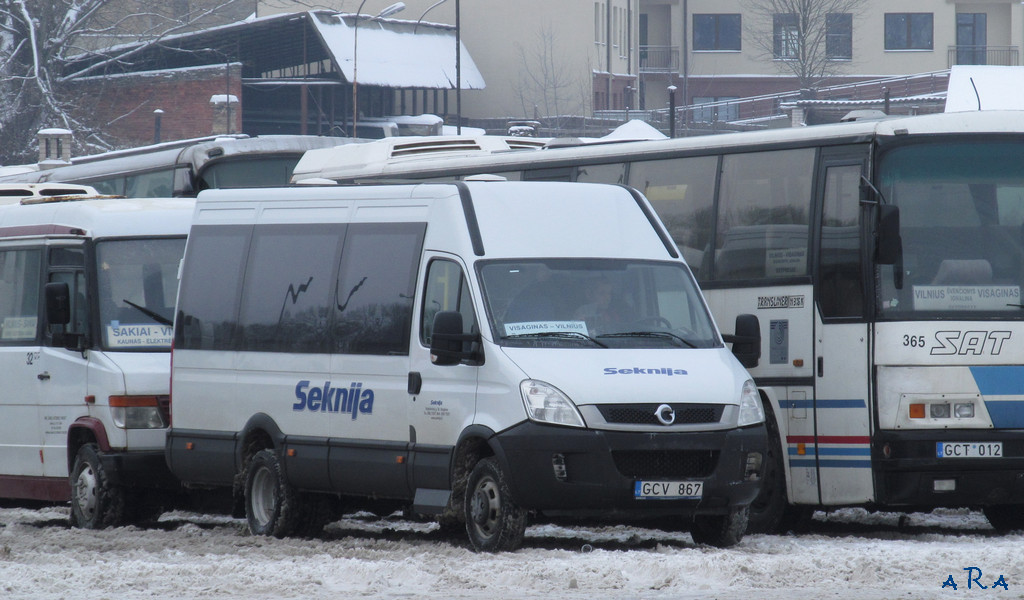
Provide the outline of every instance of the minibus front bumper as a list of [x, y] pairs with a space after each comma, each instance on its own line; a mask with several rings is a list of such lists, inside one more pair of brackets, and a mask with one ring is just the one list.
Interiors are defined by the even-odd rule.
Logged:
[[[583, 517], [642, 517], [665, 515], [725, 514], [735, 507], [749, 505], [760, 491], [767, 440], [764, 425], [713, 431], [677, 432], [630, 432], [567, 428], [525, 422], [496, 435], [494, 442], [508, 475], [512, 494], [523, 508], [551, 515], [568, 514]], [[702, 482], [701, 497], [638, 498], [637, 482], [652, 483]]]

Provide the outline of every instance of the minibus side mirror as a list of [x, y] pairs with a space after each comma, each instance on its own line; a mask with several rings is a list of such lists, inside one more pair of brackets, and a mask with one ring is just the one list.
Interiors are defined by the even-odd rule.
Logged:
[[46, 314], [46, 318], [48, 325], [66, 325], [70, 322], [71, 316], [70, 293], [68, 284], [64, 282], [52, 282], [45, 284], [44, 291]]
[[463, 333], [463, 315], [456, 311], [439, 311], [434, 318], [430, 347], [431, 363], [440, 366], [448, 366], [460, 364], [464, 360], [474, 360], [478, 358], [476, 352], [465, 350], [467, 342], [479, 342], [479, 334], [469, 334]]
[[735, 328], [735, 335], [723, 335], [724, 342], [733, 343], [732, 352], [744, 368], [753, 368], [758, 366], [761, 353], [761, 337], [759, 321], [756, 315], [750, 314], [741, 314], [736, 317]]

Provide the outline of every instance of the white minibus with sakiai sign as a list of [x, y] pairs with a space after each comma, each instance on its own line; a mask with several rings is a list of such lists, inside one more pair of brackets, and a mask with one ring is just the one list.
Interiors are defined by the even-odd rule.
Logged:
[[519, 547], [529, 515], [661, 519], [691, 530], [696, 541], [724, 547], [739, 542], [746, 528], [747, 506], [758, 493], [766, 442], [763, 408], [750, 377], [725, 345], [680, 252], [642, 194], [622, 186], [478, 181], [446, 184], [205, 191], [200, 194], [181, 272], [172, 367], [173, 419], [166, 450], [171, 472], [192, 488], [233, 488], [254, 534], [313, 534], [340, 508], [366, 508], [386, 514], [399, 508], [437, 517], [444, 528], [464, 528], [474, 549], [494, 551]]
[[168, 379], [173, 310], [180, 264], [194, 199], [127, 199], [112, 197], [56, 196], [30, 198], [0, 206], [0, 370], [5, 375], [0, 399], [0, 498], [60, 502], [71, 500], [71, 522], [79, 527], [96, 528], [135, 522], [159, 516], [166, 491], [177, 487], [163, 460], [164, 435], [168, 424]]

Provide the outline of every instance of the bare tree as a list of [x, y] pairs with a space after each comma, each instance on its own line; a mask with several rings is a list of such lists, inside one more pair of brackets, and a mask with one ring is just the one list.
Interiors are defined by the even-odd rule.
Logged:
[[516, 48], [521, 65], [518, 81], [513, 86], [520, 103], [523, 115], [527, 117], [542, 116], [557, 119], [549, 126], [561, 128], [560, 117], [567, 114], [585, 114], [589, 97], [588, 89], [589, 80], [582, 81], [576, 73], [590, 71], [573, 68], [562, 59], [556, 47], [557, 33], [553, 25], [542, 25], [536, 33], [534, 43], [528, 46], [516, 43]]
[[865, 11], [866, 0], [744, 0], [746, 11], [751, 17], [754, 43], [769, 57], [781, 72], [794, 75], [801, 88], [813, 89], [829, 78], [840, 74], [851, 65], [852, 53], [853, 25]]
[[[35, 133], [42, 127], [61, 127], [75, 130], [77, 143], [91, 150], [110, 148], [101, 131], [85, 122], [80, 115], [88, 111], [76, 111], [75, 99], [69, 89], [75, 78], [97, 73], [101, 67], [122, 61], [129, 61], [139, 46], [118, 48], [117, 44], [132, 43], [154, 44], [167, 35], [196, 29], [206, 25], [236, 19], [242, 0], [222, 0], [157, 2], [138, 0], [0, 0], [0, 163], [23, 162], [31, 159], [35, 151]], [[83, 54], [102, 56], [101, 60], [87, 70], [67, 72], [68, 59]]]

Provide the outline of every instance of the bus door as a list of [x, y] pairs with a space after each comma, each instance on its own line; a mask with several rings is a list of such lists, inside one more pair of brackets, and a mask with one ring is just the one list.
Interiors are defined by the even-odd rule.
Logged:
[[874, 499], [870, 455], [871, 415], [869, 408], [869, 344], [868, 325], [864, 318], [866, 301], [861, 256], [859, 185], [864, 163], [864, 152], [852, 155], [847, 151], [844, 156], [824, 156], [818, 184], [819, 195], [823, 197], [818, 244], [815, 294], [814, 435], [802, 438], [805, 455], [813, 455], [816, 459], [821, 505], [837, 505], [868, 502]]

